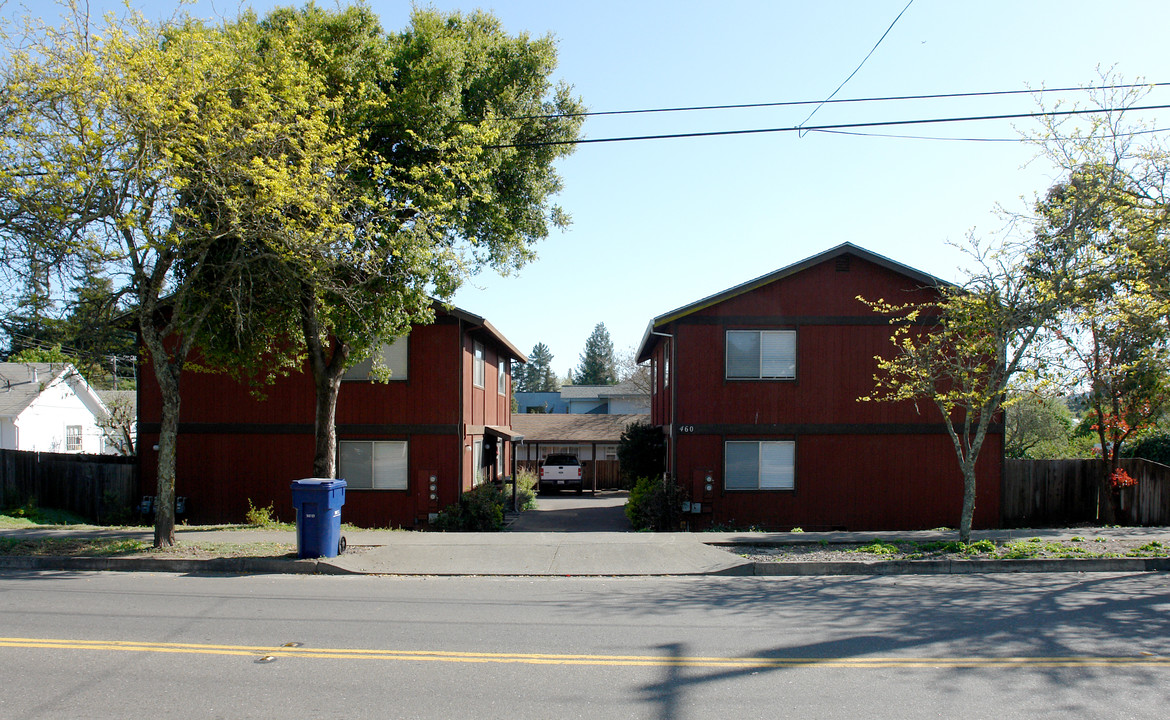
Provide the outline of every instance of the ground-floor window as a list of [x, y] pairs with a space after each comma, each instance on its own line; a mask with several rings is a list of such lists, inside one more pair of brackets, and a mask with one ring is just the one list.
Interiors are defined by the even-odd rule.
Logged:
[[795, 441], [727, 441], [725, 445], [725, 488], [729, 490], [794, 490]]
[[473, 469], [473, 485], [479, 485], [485, 481], [485, 474], [483, 460], [483, 443], [482, 439], [477, 439], [473, 441], [472, 457]]
[[372, 489], [406, 490], [408, 475], [408, 443], [404, 441], [341, 441], [339, 445], [340, 451], [339, 475], [346, 480], [348, 489]]

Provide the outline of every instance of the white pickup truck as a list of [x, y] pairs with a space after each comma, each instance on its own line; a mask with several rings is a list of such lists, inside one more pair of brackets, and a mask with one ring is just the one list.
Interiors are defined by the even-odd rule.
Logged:
[[550, 454], [541, 465], [539, 472], [539, 488], [541, 492], [558, 489], [575, 488], [578, 493], [582, 493], [584, 488], [582, 468], [577, 456], [566, 454]]

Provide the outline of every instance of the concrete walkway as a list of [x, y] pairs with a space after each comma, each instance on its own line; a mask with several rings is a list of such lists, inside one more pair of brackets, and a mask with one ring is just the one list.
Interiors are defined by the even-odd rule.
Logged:
[[[192, 560], [126, 557], [94, 558], [0, 557], [0, 568], [206, 572], [534, 576], [789, 575], [1054, 571], [1132, 572], [1170, 569], [1170, 558], [1150, 559], [1124, 558], [1096, 560], [957, 560], [872, 563], [755, 563], [719, 547], [782, 545], [796, 543], [864, 543], [876, 538], [927, 541], [958, 539], [954, 531], [826, 533], [668, 533], [568, 532], [438, 533], [420, 532], [362, 531], [345, 533], [350, 550], [337, 557], [317, 560], [297, 560], [287, 557]], [[1170, 528], [1067, 529], [979, 531], [974, 538], [1013, 539], [1037, 537], [1048, 539], [1109, 535], [1170, 543]], [[180, 542], [296, 544], [295, 531], [213, 530], [178, 528], [176, 533]], [[55, 527], [0, 530], [0, 538], [122, 537], [151, 542], [150, 530]]]

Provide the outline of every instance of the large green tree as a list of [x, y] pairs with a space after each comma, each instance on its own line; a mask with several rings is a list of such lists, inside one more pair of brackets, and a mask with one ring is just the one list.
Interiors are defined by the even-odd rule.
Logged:
[[1050, 459], [1068, 457], [1072, 451], [1071, 438], [1074, 427], [1074, 418], [1064, 396], [1036, 389], [1012, 388], [1009, 392], [1004, 418], [1004, 452], [1006, 457], [1017, 458]]
[[[338, 108], [320, 105], [307, 64], [289, 53], [262, 53], [260, 28], [252, 16], [214, 26], [186, 18], [155, 24], [133, 13], [92, 26], [86, 13], [71, 5], [61, 26], [29, 25], [8, 31], [0, 73], [5, 104], [0, 119], [0, 234], [7, 255], [24, 252], [24, 259], [52, 257], [62, 264], [100, 263], [131, 307], [162, 399], [154, 544], [173, 545], [175, 458], [179, 410], [179, 381], [195, 342], [219, 296], [253, 257], [241, 244], [224, 244], [225, 238], [259, 235], [287, 210], [289, 198], [301, 198], [299, 221], [310, 224], [331, 222], [336, 214], [322, 196], [319, 159], [338, 150], [323, 140], [327, 117]], [[289, 148], [308, 146], [313, 154], [288, 152]]]
[[577, 368], [572, 374], [573, 384], [582, 385], [612, 385], [618, 382], [616, 360], [612, 341], [604, 323], [598, 323], [588, 337]]
[[554, 392], [560, 389], [558, 377], [552, 367], [553, 355], [547, 345], [539, 341], [532, 349], [529, 355], [527, 367], [523, 368], [523, 373], [516, 389], [522, 392]]
[[[486, 267], [507, 273], [534, 257], [534, 244], [569, 219], [550, 199], [562, 187], [552, 163], [570, 151], [581, 126], [581, 106], [565, 85], [552, 85], [556, 46], [551, 39], [508, 35], [492, 15], [414, 11], [408, 29], [386, 34], [370, 10], [360, 5], [332, 12], [311, 5], [299, 10], [279, 9], [262, 21], [265, 52], [277, 48], [309, 66], [312, 77], [307, 89], [331, 112], [321, 134], [338, 148], [328, 158], [303, 146], [293, 152], [313, 155], [321, 163], [315, 168], [329, 192], [321, 199], [337, 212], [323, 222], [293, 197], [286, 198], [288, 207], [262, 232], [232, 239], [266, 260], [263, 278], [235, 274], [243, 282], [220, 306], [236, 324], [213, 322], [209, 345], [239, 356], [241, 348], [261, 349], [259, 371], [306, 356], [316, 391], [316, 443], [312, 472], [319, 477], [334, 477], [336, 457], [335, 413], [341, 378], [347, 369], [417, 324], [432, 320], [435, 298], [445, 302], [470, 275]], [[292, 346], [281, 342], [291, 336], [302, 341]]]
[[1050, 319], [1049, 328], [1061, 351], [1046, 368], [1050, 377], [1065, 384], [1066, 390], [1086, 397], [1099, 453], [1105, 461], [1099, 480], [1099, 515], [1104, 522], [1113, 522], [1117, 512], [1114, 488], [1121, 446], [1134, 432], [1156, 419], [1170, 398], [1170, 200], [1167, 196], [1167, 181], [1170, 177], [1170, 151], [1160, 136], [1131, 116], [1128, 108], [1139, 104], [1150, 90], [1105, 73], [1092, 101], [1097, 111], [1084, 116], [1045, 115], [1033, 139], [1043, 156], [1061, 172], [1059, 181], [1037, 200], [1033, 219], [1034, 237], [1030, 263], [1036, 283], [1047, 293], [1062, 296], [1061, 311]]
[[1061, 311], [1050, 324], [1062, 347], [1061, 362], [1053, 366], [1066, 385], [1086, 394], [1104, 468], [1098, 479], [1099, 515], [1105, 524], [1115, 523], [1118, 511], [1115, 490], [1122, 446], [1133, 434], [1159, 418], [1170, 400], [1170, 299], [1163, 291], [1170, 268], [1165, 207], [1149, 201], [1118, 164], [1098, 163], [1076, 167], [1064, 181], [1054, 185], [1038, 204], [1039, 223], [1031, 263], [1037, 282], [1047, 287], [1055, 276], [1070, 278]]

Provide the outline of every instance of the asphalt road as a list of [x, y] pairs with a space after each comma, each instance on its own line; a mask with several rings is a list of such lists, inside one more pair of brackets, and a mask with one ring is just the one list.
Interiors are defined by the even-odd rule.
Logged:
[[1163, 718], [1170, 703], [1170, 574], [759, 578], [417, 578], [294, 576], [195, 577], [176, 574], [0, 573], [0, 718], [212, 717], [551, 718]]

